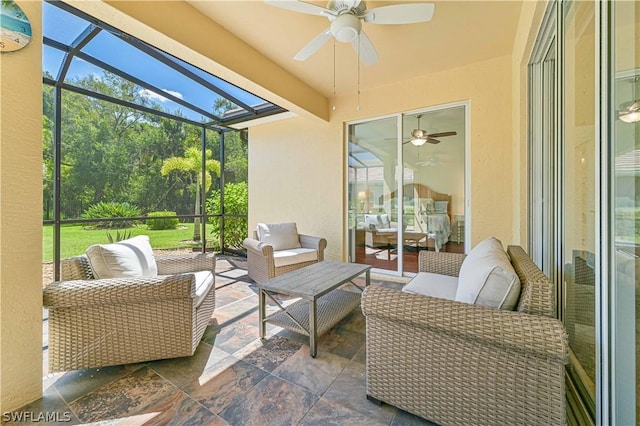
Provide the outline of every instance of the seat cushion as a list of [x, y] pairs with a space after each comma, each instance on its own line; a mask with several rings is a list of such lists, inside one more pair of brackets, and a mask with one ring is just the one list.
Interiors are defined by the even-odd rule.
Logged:
[[458, 277], [426, 272], [418, 272], [402, 289], [402, 291], [409, 293], [451, 300], [455, 300], [456, 293], [458, 285]]
[[194, 303], [196, 307], [200, 306], [200, 305], [210, 291], [214, 291], [216, 290], [211, 290], [214, 285], [214, 276], [211, 271], [199, 271], [193, 273], [195, 276], [195, 284], [196, 286], [195, 291], [196, 295]]
[[317, 254], [317, 250], [308, 248], [295, 248], [293, 249], [274, 251], [274, 266], [277, 267], [287, 266], [304, 262], [314, 261], [318, 260]]
[[89, 247], [86, 252], [88, 258], [95, 277], [100, 278], [145, 277], [150, 277], [157, 276], [157, 266], [149, 240], [149, 236], [141, 235], [115, 243], [109, 244], [98, 244]]
[[500, 241], [491, 236], [478, 244], [467, 256], [461, 266], [458, 281], [458, 287], [454, 300], [468, 303], [508, 310], [514, 310], [519, 297], [521, 284], [507, 254], [504, 250]]
[[257, 230], [258, 240], [261, 242], [272, 246], [275, 251], [297, 248], [301, 248], [297, 228], [295, 223], [286, 223], [272, 224], [258, 223]]

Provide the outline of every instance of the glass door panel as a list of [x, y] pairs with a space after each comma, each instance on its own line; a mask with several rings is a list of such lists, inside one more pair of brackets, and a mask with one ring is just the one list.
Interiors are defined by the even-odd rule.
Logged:
[[640, 384], [637, 373], [640, 369], [638, 351], [640, 343], [640, 325], [638, 308], [640, 301], [640, 215], [640, 113], [632, 114], [633, 104], [640, 105], [640, 41], [637, 36], [640, 29], [640, 5], [636, 2], [614, 2], [614, 62], [612, 104], [613, 147], [612, 206], [613, 235], [610, 260], [614, 261], [610, 292], [612, 301], [611, 306], [614, 342], [614, 380], [613, 391], [616, 396], [613, 411], [616, 424], [636, 424], [640, 418]]
[[404, 272], [417, 272], [419, 250], [432, 250], [464, 253], [465, 185], [465, 106], [454, 107], [416, 113], [403, 116], [403, 186], [404, 227], [403, 234], [404, 259], [403, 266]]
[[597, 264], [595, 259], [596, 247], [596, 162], [595, 117], [596, 84], [595, 73], [596, 68], [595, 2], [565, 3], [564, 66], [564, 115], [563, 186], [562, 190], [564, 205], [563, 215], [564, 235], [563, 283], [564, 287], [564, 321], [568, 332], [571, 353], [568, 371], [574, 384], [594, 417], [595, 413], [596, 350], [595, 341], [595, 305]]
[[350, 259], [353, 262], [372, 265], [374, 268], [399, 272], [398, 257], [402, 255], [402, 247], [398, 245], [398, 232], [399, 226], [398, 207], [395, 196], [397, 189], [396, 173], [398, 161], [397, 127], [397, 116], [348, 125], [348, 215]]

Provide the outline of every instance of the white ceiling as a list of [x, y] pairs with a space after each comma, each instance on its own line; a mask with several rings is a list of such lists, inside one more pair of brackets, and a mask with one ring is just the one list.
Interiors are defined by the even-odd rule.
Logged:
[[[405, 25], [378, 25], [363, 23], [363, 29], [372, 41], [380, 57], [379, 62], [369, 67], [360, 64], [360, 88], [364, 90], [414, 78], [427, 74], [454, 68], [471, 63], [511, 54], [521, 7], [523, 1], [461, 1], [444, 0], [431, 2], [436, 6], [431, 22]], [[334, 93], [334, 73], [333, 42], [329, 41], [315, 54], [304, 62], [293, 61], [293, 56], [314, 37], [330, 25], [325, 17], [302, 14], [271, 6], [257, 0], [215, 1], [188, 0], [190, 4], [285, 69], [328, 97]], [[358, 78], [358, 61], [351, 45], [336, 42], [335, 91], [337, 95], [356, 92]], [[367, 9], [386, 5], [412, 2], [412, 0], [394, 1], [374, 1], [368, 0]], [[326, 2], [310, 1], [321, 6], [326, 6]]]

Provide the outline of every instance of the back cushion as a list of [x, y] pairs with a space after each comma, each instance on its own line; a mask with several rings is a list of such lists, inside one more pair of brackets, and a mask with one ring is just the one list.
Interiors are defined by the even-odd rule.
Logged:
[[297, 248], [301, 247], [296, 225], [295, 223], [289, 223], [271, 224], [259, 223], [257, 226], [257, 232], [259, 241], [272, 246], [274, 250], [283, 250]]
[[391, 227], [389, 214], [378, 214], [380, 215], [372, 214], [365, 214], [365, 229], [387, 229]]
[[152, 277], [157, 275], [157, 266], [149, 240], [149, 236], [142, 235], [111, 244], [104, 244], [94, 245], [88, 248], [86, 253], [96, 278], [146, 277]]
[[455, 298], [456, 301], [509, 310], [514, 310], [520, 293], [520, 282], [500, 241], [490, 236], [477, 245], [468, 255], [462, 263], [458, 279], [458, 286]]

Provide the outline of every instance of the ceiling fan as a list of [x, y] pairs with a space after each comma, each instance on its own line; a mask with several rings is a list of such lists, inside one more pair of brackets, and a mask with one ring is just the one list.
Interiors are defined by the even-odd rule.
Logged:
[[405, 24], [431, 21], [435, 5], [431, 3], [412, 3], [383, 6], [367, 10], [365, 0], [329, 0], [326, 8], [298, 0], [264, 0], [266, 4], [297, 12], [314, 15], [325, 16], [331, 23], [329, 27], [324, 30], [307, 44], [294, 56], [295, 60], [304, 61], [321, 48], [332, 37], [341, 42], [350, 42], [365, 65], [374, 65], [378, 60], [378, 55], [373, 44], [362, 29], [362, 22], [376, 24]]
[[420, 129], [420, 120], [423, 115], [417, 115], [417, 128], [411, 132], [411, 137], [402, 144], [411, 143], [416, 146], [421, 146], [425, 143], [437, 144], [441, 142], [441, 141], [435, 138], [442, 137], [453, 136], [457, 135], [457, 132], [453, 131], [434, 133], [428, 134], [426, 130]]

